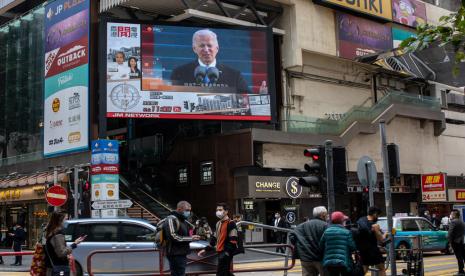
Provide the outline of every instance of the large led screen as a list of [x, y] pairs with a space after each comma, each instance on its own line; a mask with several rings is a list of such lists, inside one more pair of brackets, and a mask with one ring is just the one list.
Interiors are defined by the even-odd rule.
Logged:
[[246, 29], [212, 28], [163, 25], [154, 25], [114, 22], [106, 22], [106, 40], [105, 71], [107, 118], [160, 118], [269, 121], [272, 117], [275, 86], [273, 68], [273, 52], [271, 40], [271, 33], [269, 29], [250, 28]]

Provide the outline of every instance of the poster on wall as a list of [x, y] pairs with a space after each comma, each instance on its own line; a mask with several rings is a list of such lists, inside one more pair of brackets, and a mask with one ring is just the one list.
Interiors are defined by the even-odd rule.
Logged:
[[271, 35], [270, 30], [253, 28], [229, 29], [175, 26], [171, 25], [152, 25], [111, 22], [106, 22], [107, 46], [105, 65], [105, 73], [107, 97], [107, 118], [162, 118], [185, 119], [242, 120], [252, 120], [269, 121], [272, 117], [272, 102], [274, 98], [274, 83], [272, 50], [270, 41]]
[[402, 24], [412, 27], [416, 27], [427, 22], [426, 11], [426, 6], [423, 2], [416, 0], [392, 0], [392, 17], [393, 21]]
[[447, 201], [446, 177], [446, 175], [442, 173], [437, 173], [435, 174], [425, 174], [421, 176], [422, 202], [438, 202]]
[[89, 55], [89, 0], [71, 1], [58, 0], [47, 5], [45, 9], [45, 62], [44, 75], [45, 79], [44, 96], [44, 156], [48, 157], [88, 149], [88, 121]]
[[368, 55], [387, 50], [392, 49], [392, 41], [391, 28], [382, 24], [362, 18], [347, 14], [338, 12], [336, 15], [338, 43], [338, 53], [341, 58], [354, 59], [358, 57]]
[[394, 27], [392, 29], [392, 36], [393, 44], [393, 48], [398, 48], [402, 41], [411, 37], [416, 37], [416, 33], [411, 31], [409, 31], [402, 29]]

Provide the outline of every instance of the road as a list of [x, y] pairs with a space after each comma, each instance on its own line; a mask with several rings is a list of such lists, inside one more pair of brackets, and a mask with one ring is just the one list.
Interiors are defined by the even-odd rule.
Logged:
[[[454, 255], [450, 256], [439, 254], [426, 254], [424, 259], [425, 265], [425, 276], [446, 276], [455, 274], [457, 271], [457, 265]], [[283, 261], [270, 261], [268, 262], [256, 262], [235, 264], [235, 269], [248, 269], [271, 268], [282, 268], [284, 263]], [[0, 265], [0, 276], [25, 276], [30, 274], [27, 272], [13, 272], [9, 266], [10, 265]], [[271, 276], [280, 276], [284, 273], [282, 272], [257, 272], [237, 273], [237, 275]], [[301, 267], [299, 262], [297, 262], [295, 267], [287, 274], [293, 276], [297, 275], [301, 275]], [[398, 274], [401, 275], [401, 271], [404, 266], [400, 264], [398, 266]], [[24, 271], [28, 270], [28, 266], [24, 265], [23, 267], [14, 269], [20, 269]], [[387, 275], [390, 275], [389, 270]]]

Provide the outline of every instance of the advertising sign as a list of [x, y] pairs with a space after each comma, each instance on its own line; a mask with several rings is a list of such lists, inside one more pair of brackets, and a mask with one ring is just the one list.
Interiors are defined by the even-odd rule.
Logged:
[[345, 1], [337, 0], [314, 0], [314, 2], [322, 5], [340, 8], [347, 9], [353, 11], [380, 18], [390, 21], [392, 20], [392, 13], [391, 0], [371, 0], [367, 1], [367, 0], [362, 1], [358, 0], [357, 1], [353, 0], [343, 0]]
[[287, 195], [291, 198], [299, 198], [302, 193], [303, 189], [303, 187], [302, 186], [298, 184], [299, 180], [297, 177], [290, 177], [286, 182], [286, 191]]
[[416, 0], [392, 0], [392, 21], [402, 24], [413, 27], [417, 27], [421, 24], [425, 24], [427, 20], [426, 13], [426, 6], [423, 2]]
[[58, 0], [47, 5], [45, 9], [45, 70], [44, 121], [44, 157], [88, 149], [88, 101], [89, 71], [88, 67], [89, 59], [88, 47], [89, 25], [89, 0], [82, 0], [70, 1]]
[[339, 56], [345, 58], [350, 59], [391, 49], [392, 45], [392, 41], [391, 28], [382, 24], [376, 22], [351, 15], [337, 12], [336, 16], [337, 24], [338, 48]]
[[446, 179], [445, 174], [441, 173], [434, 174], [426, 174], [421, 176], [422, 202], [438, 202], [447, 201], [446, 186]]
[[448, 189], [448, 201], [451, 202], [465, 202], [465, 189]]
[[416, 37], [416, 35], [415, 33], [411, 31], [407, 31], [402, 29], [393, 27], [392, 30], [392, 36], [393, 44], [393, 48], [398, 48], [402, 41], [411, 37]]
[[106, 59], [105, 80], [107, 96], [107, 118], [162, 118], [185, 119], [246, 120], [270, 121], [272, 116], [272, 101], [274, 93], [273, 58], [270, 40], [271, 34], [269, 29], [232, 29], [192, 27], [106, 22]]

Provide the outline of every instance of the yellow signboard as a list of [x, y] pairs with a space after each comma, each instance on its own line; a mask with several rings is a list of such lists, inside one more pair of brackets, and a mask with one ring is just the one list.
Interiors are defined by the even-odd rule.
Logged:
[[314, 0], [314, 2], [325, 5], [336, 6], [362, 13], [372, 16], [379, 17], [387, 20], [392, 21], [392, 0]]

